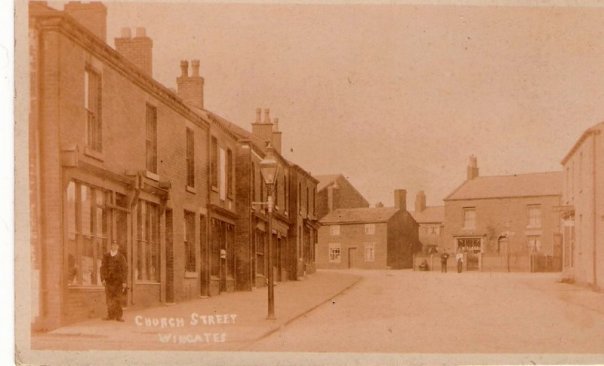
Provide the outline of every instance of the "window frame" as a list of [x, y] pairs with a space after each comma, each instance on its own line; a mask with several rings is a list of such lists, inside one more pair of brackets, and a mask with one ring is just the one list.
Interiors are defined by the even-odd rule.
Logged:
[[342, 251], [341, 244], [339, 243], [329, 243], [328, 246], [328, 259], [329, 263], [341, 263], [342, 257]]
[[[477, 226], [477, 218], [476, 207], [463, 207], [463, 229], [466, 230], [475, 230]], [[472, 220], [469, 220], [469, 213], [473, 214]]]
[[[103, 126], [102, 121], [102, 80], [101, 73], [96, 69], [90, 65], [85, 65], [84, 80], [84, 108], [86, 112], [86, 147], [91, 151], [101, 154], [103, 151], [103, 138], [102, 130]], [[96, 91], [92, 94], [91, 90], [94, 86], [93, 79], [96, 84]], [[92, 100], [94, 94], [97, 95], [96, 101]]]
[[145, 133], [146, 170], [151, 173], [157, 174], [158, 170], [158, 166], [157, 135], [157, 123], [158, 117], [157, 108], [153, 105], [146, 103], [146, 135]]
[[186, 186], [190, 188], [195, 188], [195, 135], [193, 129], [186, 127], [186, 151], [185, 155], [186, 167]]

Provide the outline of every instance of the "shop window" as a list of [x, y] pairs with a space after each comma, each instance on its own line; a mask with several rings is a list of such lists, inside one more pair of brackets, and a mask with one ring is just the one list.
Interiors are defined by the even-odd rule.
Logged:
[[256, 245], [256, 273], [260, 275], [265, 275], [266, 271], [265, 254], [265, 234], [260, 231], [256, 231], [256, 237], [255, 235]]
[[185, 267], [185, 272], [196, 272], [196, 262], [195, 239], [195, 213], [185, 211], [184, 218], [184, 233]]
[[341, 261], [341, 248], [339, 243], [330, 243], [329, 246], [329, 262], [334, 263], [340, 263]]
[[67, 208], [66, 206], [67, 220], [67, 270], [68, 286], [90, 286], [101, 285], [100, 276], [100, 270], [103, 254], [109, 250], [108, 240], [109, 224], [109, 215], [106, 203], [110, 193], [92, 186], [71, 180], [67, 185], [66, 192]]
[[135, 278], [140, 281], [159, 282], [159, 210], [157, 205], [140, 199], [137, 207], [136, 254], [136, 259]]
[[84, 101], [84, 105], [87, 116], [87, 147], [96, 152], [102, 152], [102, 130], [101, 107], [101, 97], [102, 93], [101, 86], [101, 79], [99, 74], [90, 68], [86, 68], [84, 82], [85, 83], [84, 90], [85, 94]]

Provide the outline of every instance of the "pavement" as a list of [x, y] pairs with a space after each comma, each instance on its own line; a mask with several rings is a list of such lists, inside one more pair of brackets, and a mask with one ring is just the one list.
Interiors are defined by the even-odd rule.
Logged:
[[275, 320], [267, 320], [267, 287], [247, 292], [224, 293], [218, 296], [139, 310], [125, 310], [124, 315], [125, 322], [107, 321], [96, 319], [73, 324], [45, 333], [32, 334], [32, 349], [71, 350], [201, 350], [219, 351], [243, 349], [278, 330], [349, 289], [361, 280], [361, 276], [344, 272], [318, 271], [300, 281], [279, 282], [275, 288]]

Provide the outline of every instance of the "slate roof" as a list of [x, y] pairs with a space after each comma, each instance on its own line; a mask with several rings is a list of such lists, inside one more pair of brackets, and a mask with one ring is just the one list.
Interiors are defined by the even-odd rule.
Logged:
[[386, 222], [395, 214], [400, 210], [393, 207], [382, 207], [380, 208], [357, 208], [337, 209], [323, 217], [320, 222], [324, 224], [345, 223], [373, 223]]
[[444, 200], [458, 200], [488, 198], [499, 198], [520, 197], [537, 196], [562, 195], [563, 172], [544, 172], [540, 173], [521, 174], [502, 176], [492, 176], [478, 177], [466, 181]]
[[423, 211], [419, 212], [409, 212], [415, 220], [419, 223], [435, 223], [439, 222], [440, 223], [444, 222], [444, 206], [427, 206]]

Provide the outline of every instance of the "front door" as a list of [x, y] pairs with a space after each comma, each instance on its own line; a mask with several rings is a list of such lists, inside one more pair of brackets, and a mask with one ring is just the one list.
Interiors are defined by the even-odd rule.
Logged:
[[356, 249], [358, 248], [348, 248], [348, 268], [354, 268], [356, 264], [355, 260], [356, 256]]

